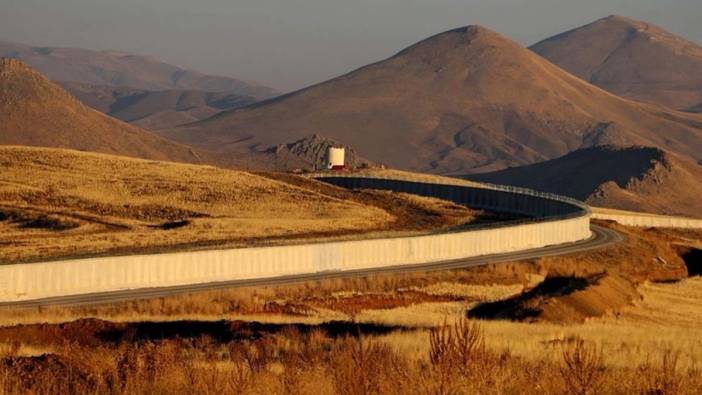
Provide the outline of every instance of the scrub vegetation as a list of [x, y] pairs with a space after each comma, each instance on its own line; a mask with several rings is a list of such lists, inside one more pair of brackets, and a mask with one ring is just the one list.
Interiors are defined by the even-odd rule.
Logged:
[[[628, 228], [609, 224], [627, 235], [627, 241], [601, 251], [460, 270], [330, 279], [280, 286], [232, 289], [107, 305], [0, 310], [0, 384], [6, 393], [269, 393], [362, 394], [381, 393], [454, 394], [473, 393], [594, 394], [598, 393], [694, 394], [702, 384], [699, 367], [702, 359], [699, 324], [702, 320], [702, 279], [689, 270], [689, 249], [699, 248], [702, 238], [698, 232]], [[482, 319], [470, 318], [472, 310], [488, 305], [499, 313]], [[530, 315], [512, 314], [516, 311], [531, 311]]]

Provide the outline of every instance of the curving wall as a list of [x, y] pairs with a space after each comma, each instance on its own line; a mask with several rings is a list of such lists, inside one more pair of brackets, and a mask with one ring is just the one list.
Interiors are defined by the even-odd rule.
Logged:
[[200, 251], [65, 260], [39, 263], [6, 265], [0, 266], [0, 302], [5, 302], [130, 289], [159, 287], [273, 277], [328, 271], [343, 271], [437, 262], [492, 254], [513, 252], [588, 239], [591, 235], [589, 209], [583, 204], [573, 200], [516, 188], [489, 186], [483, 188], [371, 178], [334, 177], [321, 180], [342, 186], [385, 189], [438, 197], [474, 207], [522, 215], [527, 218], [476, 227], [465, 231], [433, 234], [421, 236], [320, 243], [299, 245]]
[[597, 219], [613, 221], [623, 225], [638, 227], [651, 227], [668, 228], [691, 229], [702, 229], [702, 220], [691, 218], [657, 215], [639, 213], [627, 213], [605, 212], [595, 210], [592, 214], [592, 219]]

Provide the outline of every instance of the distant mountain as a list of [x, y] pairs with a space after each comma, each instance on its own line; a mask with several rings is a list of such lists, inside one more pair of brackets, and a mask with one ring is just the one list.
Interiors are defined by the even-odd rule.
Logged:
[[0, 57], [15, 58], [25, 62], [54, 81], [66, 81], [97, 85], [120, 86], [152, 91], [173, 90], [196, 90], [208, 92], [226, 92], [243, 96], [249, 96], [258, 100], [275, 96], [278, 92], [268, 87], [227, 77], [209, 75], [168, 64], [152, 57], [138, 55], [115, 51], [96, 51], [74, 48], [34, 47], [16, 43], [0, 41]]
[[571, 73], [604, 89], [621, 96], [641, 101], [655, 103], [682, 110], [687, 110], [702, 103], [702, 47], [649, 23], [617, 16], [611, 16], [544, 40], [532, 46], [532, 50]]
[[117, 87], [102, 85], [95, 85], [72, 82], [62, 82], [61, 85], [68, 91], [90, 107], [126, 122], [148, 129], [159, 129], [173, 127], [198, 121], [212, 116], [222, 111], [242, 107], [256, 102], [256, 98], [224, 92], [210, 92], [187, 90], [152, 91], [123, 87]]
[[109, 117], [82, 104], [58, 85], [51, 82], [44, 76], [22, 62], [12, 59], [0, 59], [0, 144], [69, 148], [153, 159], [201, 163], [202, 157], [189, 147], [162, 138], [144, 130]]
[[472, 173], [528, 164], [555, 158], [580, 148], [606, 144], [658, 146], [697, 160], [702, 159], [702, 116], [679, 112], [619, 98], [575, 77], [511, 40], [480, 26], [470, 26], [445, 32], [418, 43], [385, 60], [315, 86], [239, 109], [224, 112], [203, 121], [158, 133], [176, 140], [234, 157], [263, 151], [282, 142], [289, 142], [316, 133], [352, 146], [368, 160], [398, 168], [448, 174]]
[[520, 186], [570, 196], [597, 206], [662, 214], [702, 217], [702, 166], [656, 148], [646, 147], [629, 147], [623, 148], [605, 146], [578, 150], [559, 158], [536, 164], [489, 173], [467, 176], [470, 180]]

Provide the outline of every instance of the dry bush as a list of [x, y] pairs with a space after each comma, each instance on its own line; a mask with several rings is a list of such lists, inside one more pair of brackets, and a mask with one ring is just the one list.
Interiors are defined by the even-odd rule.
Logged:
[[638, 367], [639, 378], [641, 378], [640, 382], [643, 386], [640, 391], [645, 394], [666, 395], [670, 395], [679, 394], [683, 388], [683, 378], [678, 368], [678, 361], [679, 355], [668, 348], [662, 351], [658, 364], [647, 362]]
[[486, 346], [484, 331], [479, 323], [462, 317], [450, 325], [445, 322], [441, 326], [430, 329], [429, 338], [429, 355], [430, 369], [426, 372], [427, 392], [443, 394], [463, 393], [468, 389], [473, 392], [482, 393], [492, 392], [499, 387], [507, 386], [508, 379], [500, 374], [512, 358], [509, 351], [497, 352], [488, 350]]
[[329, 374], [333, 377], [336, 393], [344, 395], [363, 395], [383, 393], [402, 393], [403, 382], [398, 379], [406, 376], [405, 362], [387, 345], [365, 340], [361, 338], [354, 338], [348, 337], [339, 343], [332, 354], [328, 369]]
[[469, 321], [464, 318], [458, 320], [452, 325], [445, 324], [430, 330], [430, 346], [429, 357], [432, 364], [443, 369], [456, 369], [466, 377], [474, 367], [484, 361], [487, 352], [485, 347], [484, 334], [482, 329], [478, 323]]
[[38, 357], [6, 356], [0, 359], [0, 393], [62, 394], [67, 393], [106, 394], [354, 394], [553, 394], [630, 393], [653, 394], [693, 394], [702, 384], [698, 369], [678, 369], [674, 352], [664, 352], [655, 362], [632, 368], [603, 368], [601, 349], [580, 340], [563, 347], [560, 362], [543, 353], [533, 361], [487, 350], [481, 325], [462, 320], [433, 330], [427, 341], [430, 352], [419, 358], [400, 352], [371, 335], [334, 337], [321, 330], [302, 331], [289, 328], [278, 332], [256, 332], [253, 337], [225, 342], [205, 336], [188, 339], [175, 338], [156, 340], [123, 339], [120, 343], [91, 344], [65, 343], [56, 347], [54, 354]]
[[567, 393], [578, 395], [586, 395], [598, 393], [606, 371], [604, 363], [601, 349], [594, 345], [586, 343], [583, 339], [575, 339], [574, 341], [566, 343], [563, 347], [562, 354], [563, 363], [559, 370], [561, 377], [563, 380]]

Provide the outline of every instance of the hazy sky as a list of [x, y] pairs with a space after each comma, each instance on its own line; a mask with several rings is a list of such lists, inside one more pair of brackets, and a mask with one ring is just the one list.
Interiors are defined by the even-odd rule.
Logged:
[[456, 27], [472, 24], [484, 25], [527, 45], [549, 36], [611, 14], [619, 14], [651, 22], [702, 44], [702, 0], [0, 0], [0, 39], [44, 46], [69, 46], [96, 49], [114, 49], [152, 55], [174, 64], [207, 72], [257, 81], [286, 91], [324, 80], [386, 57], [423, 38]]

